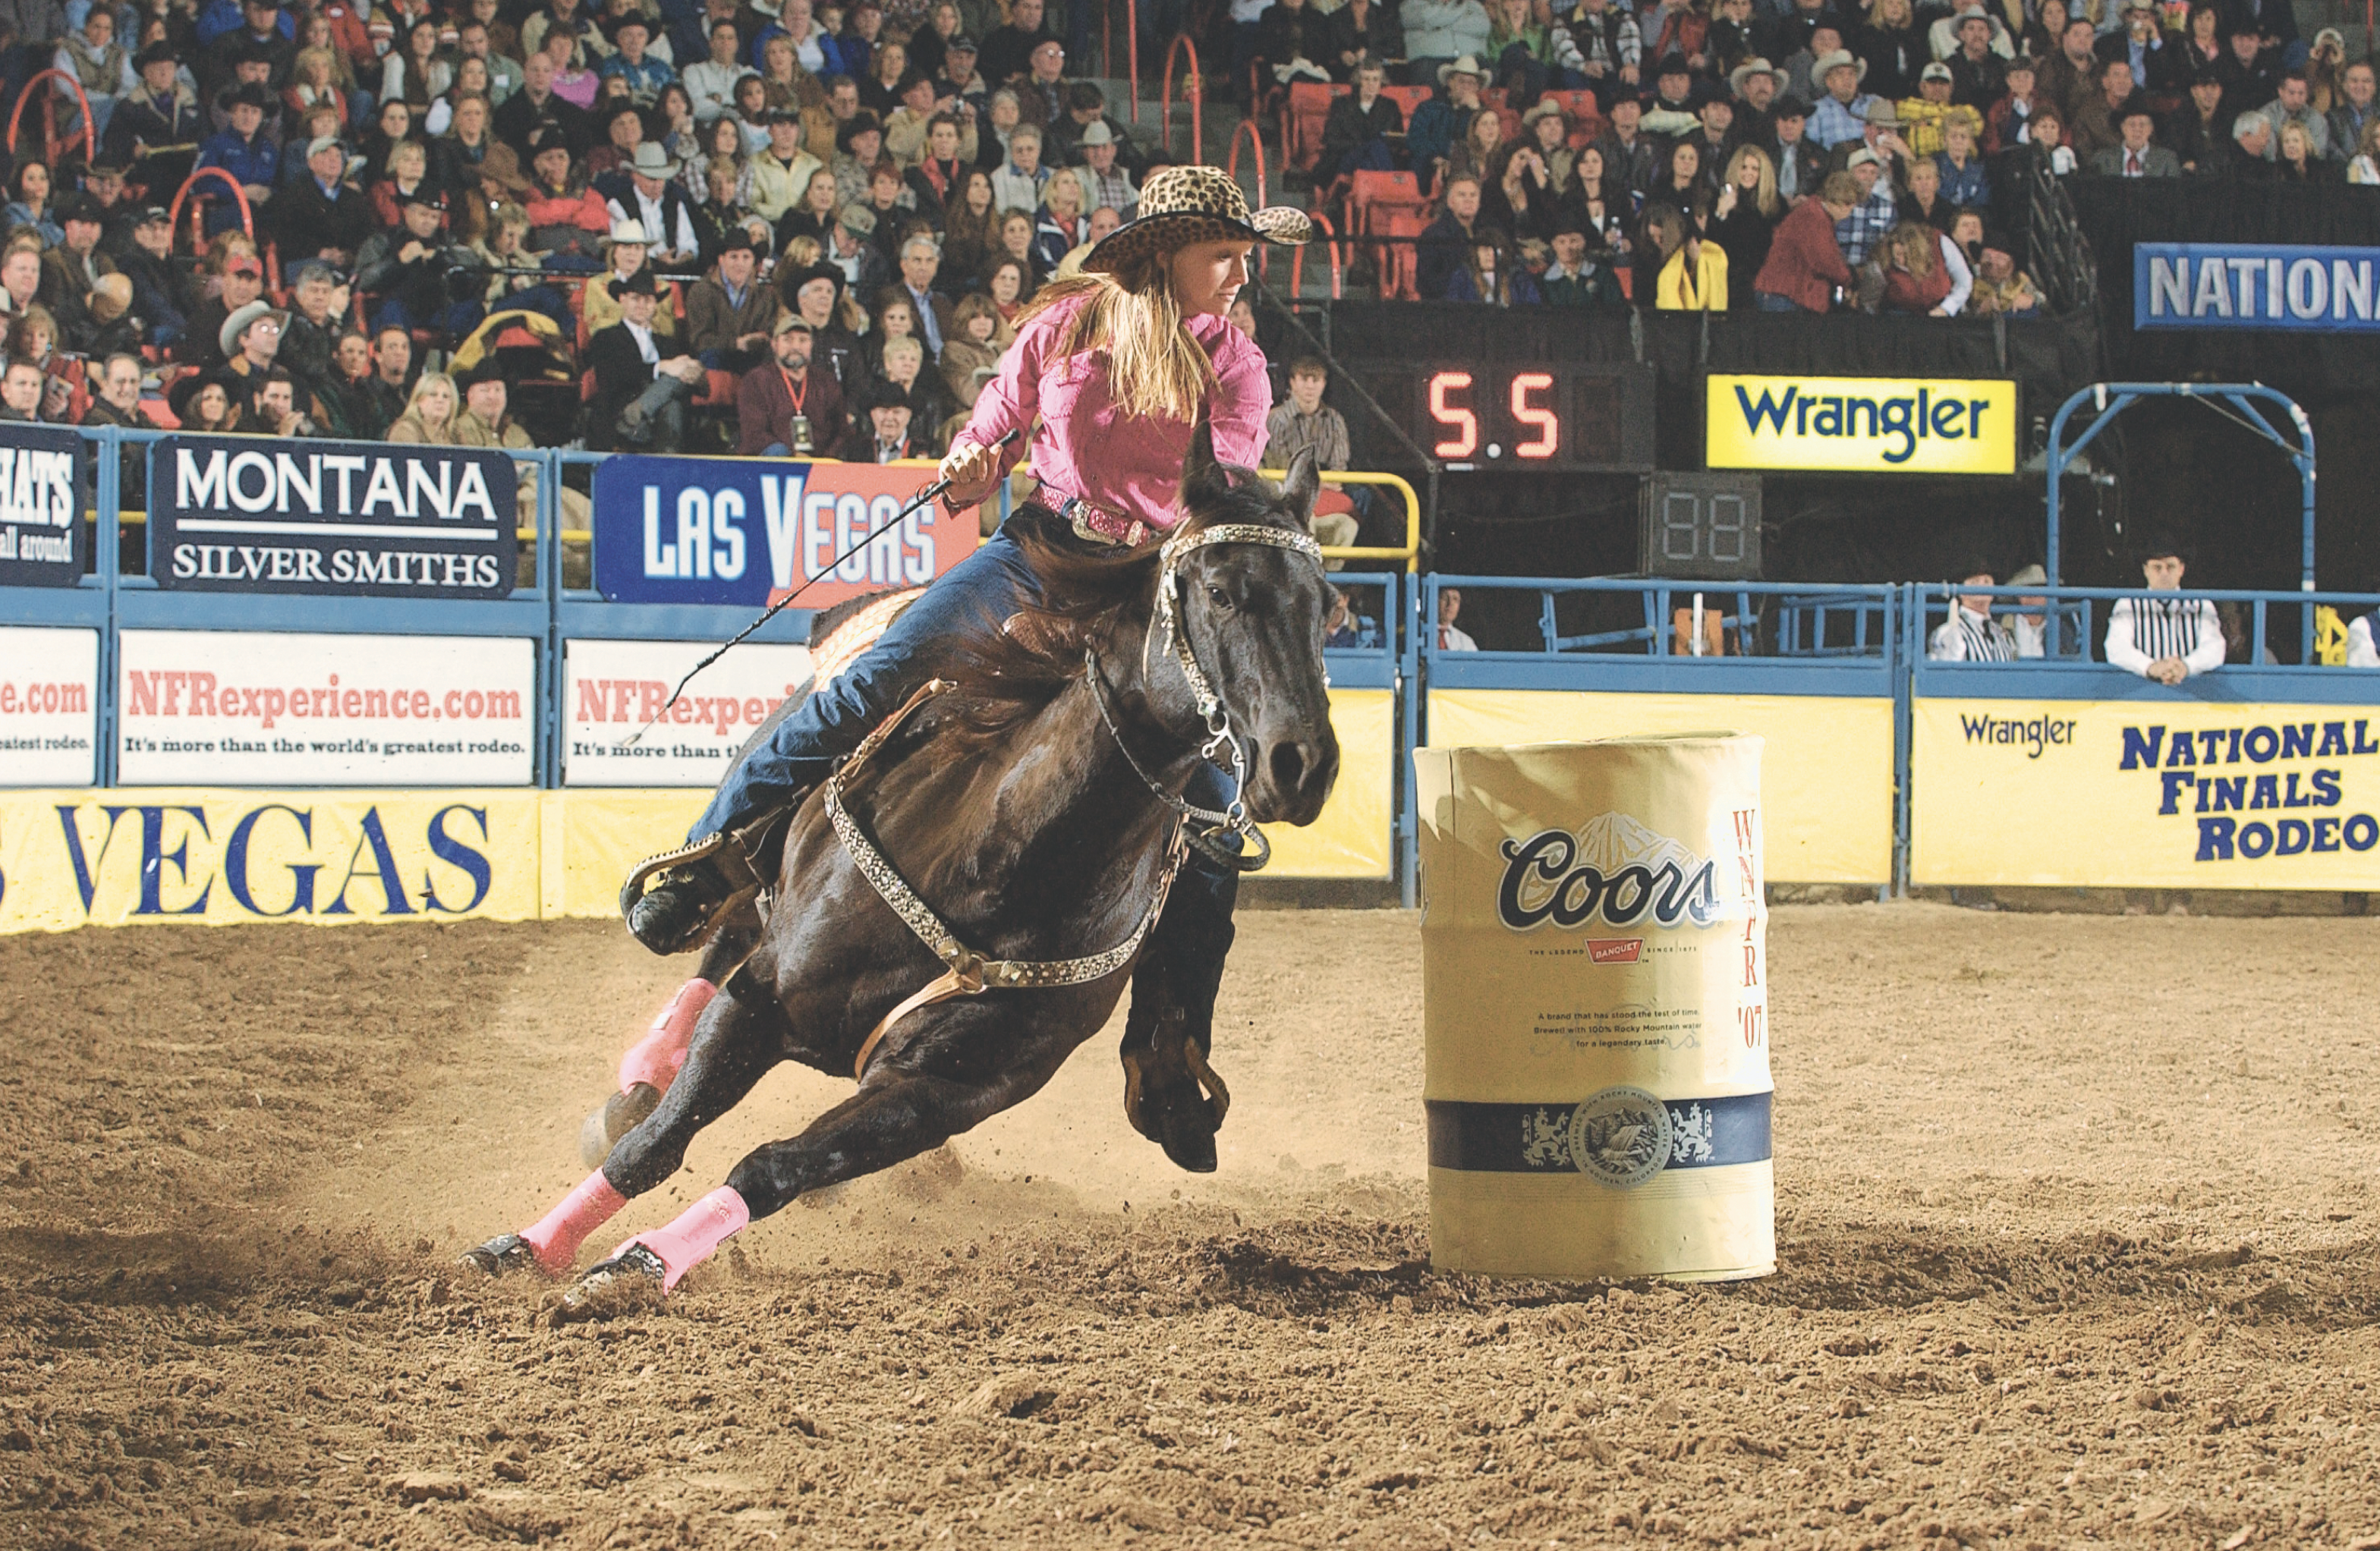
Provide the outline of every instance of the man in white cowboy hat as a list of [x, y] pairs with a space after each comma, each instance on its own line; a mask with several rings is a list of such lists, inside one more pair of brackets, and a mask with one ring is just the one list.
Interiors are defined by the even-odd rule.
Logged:
[[252, 403], [257, 390], [274, 368], [289, 313], [260, 298], [236, 310], [223, 323], [217, 341], [229, 364], [222, 379], [232, 399], [244, 405]]
[[1730, 72], [1729, 82], [1736, 105], [1730, 138], [1734, 144], [1753, 143], [1766, 150], [1774, 147], [1774, 120], [1770, 110], [1779, 87], [1781, 73], [1765, 57], [1755, 56], [1742, 62]]
[[1475, 60], [1488, 53], [1493, 25], [1481, 0], [1403, 0], [1397, 12], [1405, 37], [1409, 79], [1416, 86], [1443, 79], [1443, 69], [1450, 62], [1468, 55]]
[[2015, 57], [2015, 41], [2001, 18], [1993, 15], [1984, 0], [1958, 0], [1951, 13], [1934, 21], [1928, 30], [1927, 41], [1933, 58], [1945, 59], [1956, 50], [1964, 34], [1968, 17], [1979, 17], [1989, 26], [1989, 48], [2004, 59]]
[[1408, 127], [1407, 149], [1415, 171], [1427, 173], [1448, 157], [1451, 148], [1467, 135], [1472, 118], [1481, 110], [1480, 91], [1487, 74], [1476, 55], [1465, 55], [1439, 67], [1439, 92], [1418, 105]]
[[1838, 49], [1814, 59], [1811, 72], [1825, 95], [1816, 104], [1810, 125], [1811, 138], [1827, 149], [1864, 139], [1868, 109], [1879, 100], [1858, 90], [1866, 73], [1866, 65], [1845, 50]]
[[1086, 186], [1086, 204], [1090, 208], [1111, 207], [1124, 220], [1131, 219], [1138, 203], [1138, 191], [1128, 174], [1117, 164], [1117, 148], [1114, 136], [1104, 121], [1096, 121], [1082, 132], [1078, 144], [1083, 162], [1082, 176]]
[[[639, 218], [615, 219], [611, 230], [601, 245], [609, 267], [587, 286], [582, 297], [582, 314], [590, 337], [620, 321], [622, 313], [617, 298], [621, 287], [635, 276], [650, 273], [650, 237]], [[657, 287], [657, 297], [662, 298], [650, 327], [663, 337], [674, 338], [678, 329], [674, 308], [666, 304], [667, 291]]]
[[607, 201], [613, 225], [633, 220], [640, 224], [649, 240], [649, 259], [661, 267], [674, 269], [693, 264], [698, 256], [699, 241], [692, 212], [676, 176], [680, 164], [659, 143], [648, 141], [639, 144], [627, 169], [629, 187], [623, 196]]

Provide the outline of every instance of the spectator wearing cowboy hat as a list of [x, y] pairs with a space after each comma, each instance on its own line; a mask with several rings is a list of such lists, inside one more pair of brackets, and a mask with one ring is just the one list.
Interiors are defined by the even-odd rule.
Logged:
[[642, 11], [632, 10], [613, 20], [610, 36], [614, 51], [598, 65], [598, 80], [616, 77], [627, 83], [629, 100], [640, 107], [650, 108], [658, 100], [662, 90], [678, 78], [670, 64], [647, 53], [651, 39], [652, 24]]
[[1827, 172], [1827, 154], [1807, 136], [1810, 105], [1799, 97], [1788, 94], [1776, 98], [1772, 112], [1777, 139], [1773, 161], [1779, 197], [1789, 207], [1816, 194]]
[[866, 412], [846, 435], [839, 454], [846, 462], [886, 464], [911, 457], [927, 455], [925, 438], [912, 433], [917, 406], [912, 394], [893, 382], [881, 381], [872, 382], [865, 399]]
[[[581, 313], [590, 336], [618, 321], [621, 314], [617, 299], [618, 286], [638, 273], [650, 273], [650, 237], [639, 219], [616, 221], [600, 244], [606, 266], [599, 277], [587, 285], [581, 298]], [[669, 287], [657, 284], [657, 296], [662, 300], [652, 326], [662, 335], [674, 338], [678, 326]]]
[[686, 293], [686, 345], [709, 369], [742, 374], [764, 360], [778, 306], [776, 294], [758, 277], [758, 250], [750, 234], [737, 229], [724, 236], [713, 270], [691, 286]]
[[2010, 65], [1994, 47], [1989, 18], [1972, 11], [1959, 18], [1959, 47], [1942, 62], [1950, 73], [1952, 103], [1985, 112], [2003, 95]]
[[837, 272], [850, 294], [870, 297], [891, 282], [892, 269], [877, 238], [881, 222], [877, 212], [865, 205], [850, 205], [839, 212], [823, 262]]
[[[260, 208], [271, 200], [279, 164], [279, 147], [261, 128], [272, 100], [261, 85], [245, 84], [234, 90], [229, 98], [230, 127], [202, 141], [196, 165], [221, 169], [240, 185], [251, 209]], [[236, 201], [215, 200], [207, 207], [206, 229], [211, 236], [241, 224], [242, 213]]]
[[2090, 170], [2095, 176], [2132, 178], [2150, 177], [2179, 177], [2182, 172], [2180, 159], [2172, 150], [2152, 143], [2157, 121], [2144, 96], [2135, 96], [2117, 115], [2120, 143], [2099, 151], [2091, 158]]
[[244, 408], [253, 403], [256, 389], [275, 367], [284, 333], [289, 321], [289, 313], [261, 298], [245, 305], [226, 318], [217, 333], [217, 344], [227, 363], [223, 377], [227, 390]]
[[99, 250], [104, 224], [97, 206], [87, 195], [73, 192], [58, 202], [55, 209], [63, 240], [42, 254], [42, 276], [37, 291], [38, 299], [51, 309], [70, 335], [76, 316], [102, 276], [116, 272], [115, 261]]
[[868, 196], [868, 187], [875, 166], [882, 152], [882, 126], [874, 112], [862, 108], [842, 125], [836, 132], [837, 151], [831, 165], [836, 176], [839, 202], [844, 205], [865, 204]]
[[293, 261], [301, 257], [322, 258], [340, 266], [352, 263], [374, 226], [365, 196], [345, 180], [347, 163], [345, 148], [335, 137], [314, 138], [306, 147], [307, 176], [286, 191], [273, 212], [273, 226], [283, 258]]
[[613, 286], [621, 320], [591, 335], [587, 359], [597, 379], [587, 440], [599, 452], [625, 449], [660, 454], [675, 453], [683, 446], [686, 404], [707, 380], [701, 361], [687, 354], [669, 353], [670, 340], [655, 332], [660, 301], [651, 273], [641, 270]]
[[223, 343], [222, 329], [229, 317], [261, 297], [264, 279], [261, 262], [251, 253], [235, 251], [224, 262], [219, 295], [202, 302], [189, 317], [188, 325], [175, 346], [176, 358], [211, 370], [226, 365], [230, 348]]
[[131, 242], [118, 253], [119, 270], [132, 281], [134, 315], [142, 321], [146, 345], [175, 351], [201, 300], [193, 276], [174, 260], [171, 251], [173, 232], [168, 210], [152, 205], [136, 212], [129, 220]]
[[1872, 151], [1877, 159], [1879, 179], [1887, 194], [1895, 197], [1907, 187], [1907, 172], [1910, 162], [1915, 159], [1909, 145], [1899, 133], [1902, 122], [1894, 105], [1879, 99], [1870, 103], [1861, 141], [1854, 145], [1839, 145], [1828, 154], [1831, 170], [1849, 170], [1852, 154], [1863, 149]]
[[366, 295], [382, 298], [372, 321], [378, 325], [395, 324], [411, 330], [454, 333], [456, 322], [469, 323], [455, 309], [476, 307], [455, 300], [453, 273], [470, 268], [470, 253], [443, 236], [445, 201], [441, 192], [423, 185], [405, 198], [398, 229], [373, 234], [358, 254], [357, 285]]
[[1590, 240], [1585, 221], [1574, 213], [1566, 212], [1556, 219], [1551, 241], [1552, 260], [1537, 285], [1547, 305], [1617, 312], [1627, 305], [1609, 250]]
[[1415, 170], [1426, 174], [1425, 182], [1433, 180], [1453, 146], [1463, 142], [1469, 131], [1471, 120], [1481, 109], [1480, 90], [1486, 74], [1476, 55], [1465, 54], [1438, 68], [1440, 91], [1417, 106], [1408, 127], [1407, 149]]
[[659, 266], [675, 269], [695, 264], [700, 254], [699, 234], [683, 188], [675, 177], [681, 164], [656, 142], [639, 143], [625, 168], [628, 187], [607, 202], [613, 226], [634, 221], [648, 236], [649, 259]]
[[1811, 117], [1808, 134], [1826, 150], [1864, 139], [1870, 110], [1881, 101], [1858, 90], [1866, 71], [1865, 63], [1839, 48], [1813, 60], [1812, 73], [1825, 93]]
[[2095, 51], [2103, 61], [2123, 59], [2131, 67], [2135, 87], [2159, 96], [2180, 91], [2185, 67], [2180, 46], [2168, 47], [2156, 0], [2124, 0], [2120, 9], [2122, 27], [2097, 40]]
[[1777, 148], [1774, 106], [1782, 80], [1781, 73], [1766, 58], [1754, 55], [1730, 69], [1728, 79], [1734, 103], [1733, 117], [1729, 132], [1730, 147], [1748, 143], [1757, 145], [1774, 158]]
[[771, 342], [771, 357], [747, 372], [739, 383], [737, 396], [738, 430], [736, 456], [794, 456], [830, 455], [846, 435], [843, 394], [832, 370], [814, 359], [815, 333], [811, 323], [796, 312], [785, 311], [776, 319]]
[[194, 94], [181, 83], [179, 60], [172, 47], [160, 43], [141, 49], [132, 61], [140, 83], [121, 98], [111, 116], [101, 151], [105, 162], [121, 169], [139, 161], [152, 190], [176, 188], [191, 169], [192, 152], [189, 149], [144, 157], [144, 153], [166, 146], [194, 147], [207, 136], [206, 119]]

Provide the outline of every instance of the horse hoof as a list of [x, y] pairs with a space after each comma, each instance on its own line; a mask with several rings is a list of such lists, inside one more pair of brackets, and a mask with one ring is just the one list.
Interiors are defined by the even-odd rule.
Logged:
[[582, 1124], [579, 1139], [580, 1162], [589, 1169], [600, 1168], [621, 1139], [653, 1112], [663, 1095], [650, 1084], [639, 1082], [609, 1096], [604, 1103], [590, 1113]]
[[543, 1275], [532, 1247], [517, 1234], [507, 1233], [492, 1239], [465, 1253], [456, 1264], [473, 1267], [492, 1278], [500, 1278], [518, 1271], [527, 1271]]
[[550, 1310], [550, 1322], [557, 1326], [593, 1319], [610, 1319], [659, 1305], [662, 1298], [668, 1270], [659, 1255], [639, 1242], [631, 1242], [612, 1257], [589, 1268], [554, 1302]]
[[1219, 1128], [1212, 1104], [1193, 1082], [1185, 1081], [1172, 1086], [1158, 1097], [1160, 1142], [1167, 1157], [1180, 1168], [1193, 1173], [1213, 1173], [1219, 1166], [1214, 1137]]

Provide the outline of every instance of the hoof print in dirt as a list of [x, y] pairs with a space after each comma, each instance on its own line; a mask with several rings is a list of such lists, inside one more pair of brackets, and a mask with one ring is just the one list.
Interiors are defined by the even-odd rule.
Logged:
[[557, 1327], [584, 1321], [607, 1320], [658, 1309], [664, 1301], [666, 1268], [657, 1254], [640, 1244], [631, 1244], [613, 1257], [589, 1268], [574, 1285], [550, 1300], [544, 1312], [550, 1324]]
[[518, 1235], [507, 1233], [492, 1239], [468, 1251], [458, 1258], [457, 1265], [475, 1268], [490, 1277], [498, 1278], [523, 1272], [542, 1276], [532, 1247]]
[[414, 1472], [402, 1477], [396, 1484], [396, 1494], [401, 1503], [415, 1504], [434, 1501], [460, 1501], [469, 1496], [469, 1485], [458, 1475], [435, 1472]]
[[990, 1379], [966, 1397], [957, 1409], [960, 1414], [988, 1415], [1023, 1419], [1046, 1411], [1058, 1400], [1057, 1393], [1025, 1376]]

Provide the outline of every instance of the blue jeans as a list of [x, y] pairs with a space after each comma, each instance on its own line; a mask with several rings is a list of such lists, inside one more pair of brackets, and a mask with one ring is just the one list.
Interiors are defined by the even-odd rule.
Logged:
[[1781, 313], [1795, 313], [1805, 310], [1791, 298], [1771, 293], [1755, 292], [1757, 309], [1764, 312]]
[[[823, 781], [834, 760], [855, 749], [869, 732], [945, 664], [954, 643], [991, 628], [1040, 597], [1042, 588], [1021, 547], [1004, 528], [933, 584], [843, 673], [777, 725], [768, 745], [755, 750], [730, 772], [709, 807], [689, 832], [689, 841], [745, 826], [796, 792]], [[1229, 789], [1219, 769], [1202, 763], [1186, 795], [1197, 806], [1221, 808]]]

